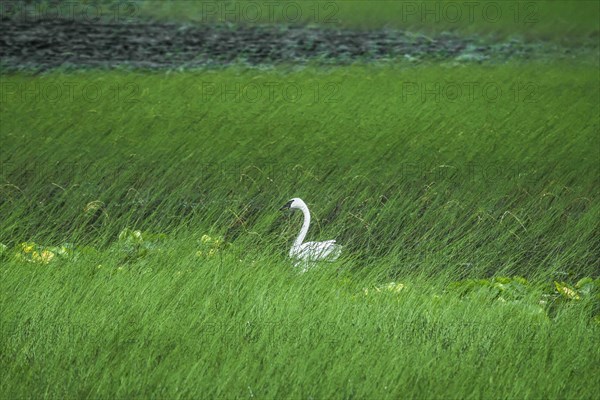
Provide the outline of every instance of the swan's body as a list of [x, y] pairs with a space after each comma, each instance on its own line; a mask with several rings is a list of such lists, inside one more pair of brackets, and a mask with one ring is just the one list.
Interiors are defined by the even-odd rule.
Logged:
[[309, 242], [303, 243], [310, 225], [310, 213], [307, 206], [304, 201], [298, 198], [293, 198], [281, 208], [284, 209], [297, 209], [301, 210], [304, 216], [304, 221], [299, 234], [289, 252], [289, 257], [295, 260], [294, 266], [302, 266], [302, 272], [304, 272], [317, 261], [335, 261], [340, 255], [343, 246], [336, 244], [336, 240], [331, 240], [320, 242]]

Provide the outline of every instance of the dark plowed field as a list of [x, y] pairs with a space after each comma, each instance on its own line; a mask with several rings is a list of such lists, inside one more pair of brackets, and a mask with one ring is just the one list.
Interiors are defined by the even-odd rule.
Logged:
[[182, 68], [225, 65], [233, 63], [244, 63], [252, 65], [317, 62], [327, 64], [343, 64], [358, 60], [367, 61], [387, 59], [400, 59], [410, 62], [433, 60], [455, 60], [461, 62], [501, 62], [511, 59], [574, 58], [597, 53], [597, 47], [593, 45], [570, 48], [544, 42], [528, 43], [515, 39], [501, 42], [475, 37], [463, 37], [451, 34], [443, 34], [433, 37], [396, 30], [374, 30], [368, 31], [266, 25], [260, 26], [196, 25], [152, 22], [134, 23], [104, 23], [55, 18], [41, 20], [3, 19], [0, 37], [0, 57], [4, 69], [29, 69], [44, 70], [62, 66], [78, 68], [87, 67]]

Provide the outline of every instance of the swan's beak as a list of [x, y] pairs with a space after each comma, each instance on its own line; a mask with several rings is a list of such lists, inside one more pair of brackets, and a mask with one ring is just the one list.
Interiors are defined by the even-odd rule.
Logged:
[[279, 209], [280, 211], [284, 210], [289, 209], [292, 203], [292, 200], [289, 201], [283, 206]]

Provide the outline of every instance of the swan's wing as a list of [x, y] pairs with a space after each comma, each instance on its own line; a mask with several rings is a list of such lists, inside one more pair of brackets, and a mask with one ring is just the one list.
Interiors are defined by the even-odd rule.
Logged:
[[301, 245], [298, 251], [297, 256], [304, 259], [311, 260], [322, 260], [333, 261], [338, 258], [341, 252], [342, 246], [336, 244], [336, 240], [327, 240], [329, 241], [317, 242], [307, 242]]

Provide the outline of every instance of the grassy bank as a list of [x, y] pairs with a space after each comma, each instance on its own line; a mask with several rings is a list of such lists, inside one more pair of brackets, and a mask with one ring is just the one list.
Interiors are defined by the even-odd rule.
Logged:
[[[236, 68], [218, 71], [176, 73], [84, 72], [2, 76], [0, 240], [3, 245], [1, 266], [2, 391], [5, 397], [219, 397], [498, 398], [592, 398], [598, 391], [595, 367], [600, 362], [597, 283], [579, 280], [587, 276], [599, 278], [597, 69], [566, 64], [482, 66], [447, 65], [408, 68], [393, 65], [264, 70]], [[276, 209], [295, 195], [305, 199], [314, 215], [309, 240], [336, 239], [346, 247], [342, 261], [298, 276], [285, 257], [299, 226], [298, 215], [284, 216]]]
[[106, 244], [126, 226], [163, 231], [186, 228], [195, 231], [216, 230], [228, 240], [273, 241], [290, 236], [296, 224], [286, 225], [275, 209], [290, 196], [304, 196], [317, 217], [313, 233], [333, 233], [363, 256], [401, 255], [419, 259], [434, 253], [478, 264], [478, 272], [508, 269], [524, 274], [541, 265], [547, 270], [595, 272], [597, 247], [592, 246], [597, 214], [597, 95], [590, 87], [596, 78], [594, 68], [508, 65], [496, 68], [469, 66], [404, 68], [359, 66], [321, 71], [306, 69], [296, 72], [235, 70], [166, 75], [93, 72], [68, 75], [55, 73], [39, 77], [17, 75], [4, 78], [3, 124], [3, 201], [2, 242], [13, 243], [27, 239], [83, 240]]

